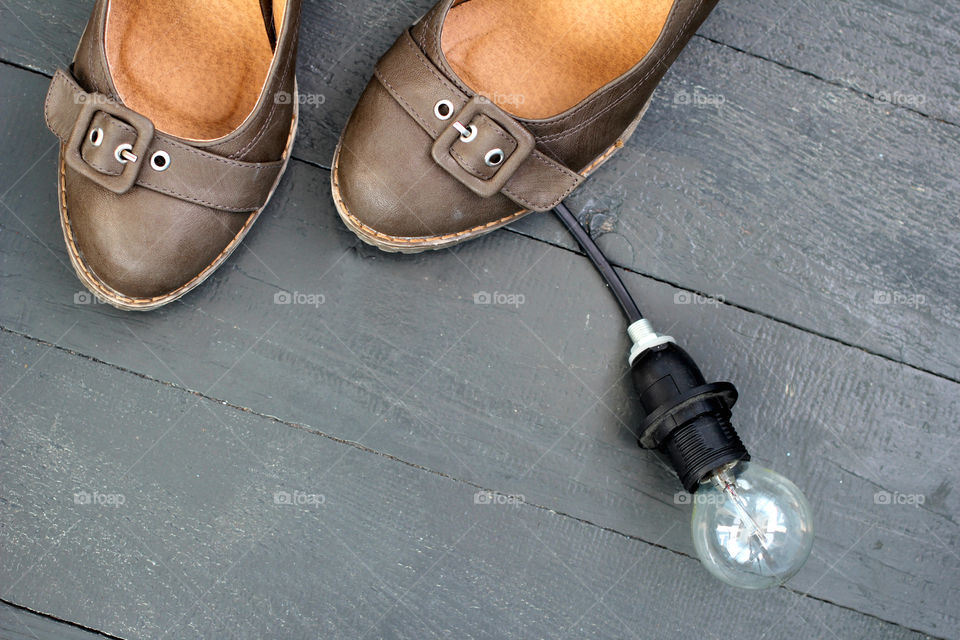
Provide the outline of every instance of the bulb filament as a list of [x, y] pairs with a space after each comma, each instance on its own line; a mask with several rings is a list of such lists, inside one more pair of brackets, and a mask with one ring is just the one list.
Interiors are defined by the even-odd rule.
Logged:
[[737, 492], [735, 487], [724, 474], [723, 477], [719, 476], [715, 476], [715, 481], [729, 498], [741, 520], [752, 528], [751, 535], [757, 537], [762, 546], [766, 543], [766, 538], [763, 530], [748, 512], [743, 500]]
[[[762, 559], [768, 566], [772, 566], [773, 560], [768, 549], [768, 540], [764, 530], [750, 514], [743, 499], [736, 490], [735, 481], [730, 475], [729, 469], [724, 469], [710, 478], [716, 486], [724, 492], [733, 506], [741, 522], [750, 530], [749, 535], [754, 541], [750, 546], [752, 547], [751, 558], [758, 560]], [[728, 533], [736, 535], [740, 527], [729, 527]], [[771, 522], [770, 527], [776, 526]], [[774, 529], [769, 533], [776, 533]]]

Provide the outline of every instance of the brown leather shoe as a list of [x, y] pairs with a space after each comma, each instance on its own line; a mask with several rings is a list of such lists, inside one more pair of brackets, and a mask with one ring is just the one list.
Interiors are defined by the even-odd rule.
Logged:
[[289, 160], [298, 114], [295, 73], [301, 0], [98, 0], [69, 71], [56, 72], [44, 106], [48, 127], [60, 138], [59, 191], [61, 222], [70, 258], [82, 283], [98, 297], [124, 310], [149, 310], [176, 300], [205, 280], [238, 246], [272, 195]]
[[608, 0], [588, 3], [576, 0], [442, 0], [385, 53], [343, 132], [333, 161], [332, 186], [337, 209], [347, 226], [367, 242], [389, 251], [415, 252], [445, 247], [487, 233], [534, 211], [548, 211], [578, 187], [586, 177], [616, 152], [634, 131], [659, 80], [715, 4], [717, 0]]

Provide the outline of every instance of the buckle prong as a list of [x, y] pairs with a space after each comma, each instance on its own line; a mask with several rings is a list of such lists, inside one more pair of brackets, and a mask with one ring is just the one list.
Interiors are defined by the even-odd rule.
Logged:
[[115, 149], [114, 155], [117, 161], [122, 164], [129, 162], [137, 163], [139, 157], [133, 153], [133, 146], [129, 144], [121, 144]]
[[[472, 191], [482, 197], [491, 197], [500, 192], [513, 175], [534, 151], [536, 143], [532, 134], [516, 120], [485, 97], [477, 95], [471, 98], [457, 115], [456, 120], [440, 133], [434, 142], [431, 152], [432, 158], [442, 167]], [[496, 166], [497, 170], [490, 178], [484, 179], [473, 175], [464, 169], [452, 155], [452, 147], [458, 139], [464, 142], [469, 142], [476, 138], [479, 132], [474, 120], [479, 115], [483, 115], [513, 137], [517, 145], [515, 150], [507, 157], [501, 152], [501, 158], [485, 157], [488, 166]], [[464, 122], [471, 123], [465, 127]]]
[[450, 125], [460, 133], [460, 139], [464, 142], [470, 142], [475, 139], [478, 134], [478, 128], [472, 123], [466, 128], [460, 121], [456, 121]]
[[[150, 119], [118, 103], [98, 94], [85, 94], [85, 98], [70, 136], [65, 145], [64, 160], [67, 166], [94, 182], [117, 194], [124, 194], [135, 185], [142, 165], [138, 161], [148, 150], [153, 140], [155, 129]], [[97, 114], [101, 112], [131, 126], [136, 132], [136, 139], [132, 144], [124, 143], [116, 148], [114, 155], [118, 162], [124, 166], [120, 175], [112, 175], [99, 171], [85, 161], [82, 155], [83, 144], [92, 136], [90, 129]], [[97, 140], [102, 144], [105, 133], [97, 134]]]

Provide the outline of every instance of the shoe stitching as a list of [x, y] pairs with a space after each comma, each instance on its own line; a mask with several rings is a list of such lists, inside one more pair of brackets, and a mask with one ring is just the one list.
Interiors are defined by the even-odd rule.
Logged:
[[[253, 170], [257, 174], [251, 181], [258, 177], [262, 169], [274, 169], [283, 166], [283, 160], [259, 163], [244, 162], [218, 156], [192, 147], [160, 133], [156, 139], [163, 145], [168, 145], [177, 151], [188, 153], [206, 161], [212, 161], [236, 168]], [[229, 212], [248, 212], [262, 207], [261, 203], [256, 202], [238, 207], [229, 207], [180, 192], [168, 187], [162, 187], [144, 176], [137, 181], [140, 186], [182, 199], [186, 201]], [[67, 84], [68, 89], [72, 89], [87, 95], [91, 95], [60, 70], [54, 78], [54, 83]], [[86, 162], [105, 175], [120, 175], [123, 171], [117, 171], [113, 168], [104, 166], [83, 158]], [[122, 130], [135, 134], [136, 130], [117, 118], [112, 118], [112, 124]], [[49, 114], [49, 103], [54, 91], [49, 91], [46, 99], [44, 108], [47, 125], [51, 129]]]
[[[544, 142], [548, 142], [564, 138], [577, 132], [588, 126], [633, 95], [658, 69], [659, 65], [663, 62], [662, 58], [654, 63], [650, 70], [622, 95], [611, 103], [583, 122], [570, 129], [538, 138]], [[674, 38], [666, 48], [669, 52], [681, 38], [703, 4], [703, 0], [700, 0], [690, 13]], [[581, 111], [586, 108], [588, 103], [583, 103], [572, 112], [557, 120], [549, 122], [548, 126], [555, 126], [577, 115]]]
[[[194, 277], [173, 291], [163, 295], [147, 298], [137, 298], [129, 297], [107, 288], [106, 284], [88, 268], [76, 246], [70, 223], [66, 199], [65, 166], [62, 147], [59, 162], [59, 170], [60, 176], [58, 192], [68, 249], [74, 260], [74, 264], [81, 269], [89, 280], [83, 284], [95, 287], [102, 297], [133, 306], [144, 306], [163, 300], [174, 300], [198, 280], [208, 276], [208, 272], [228, 253], [235, 250], [253, 223], [266, 206], [266, 204], [258, 210], [250, 214], [244, 225], [218, 255]], [[292, 139], [296, 128], [291, 122], [291, 129], [288, 134], [285, 157], [289, 156]], [[274, 186], [279, 183], [279, 175]]]
[[411, 37], [404, 38], [404, 43], [413, 51], [415, 55], [425, 68], [450, 90], [455, 93], [464, 93], [454, 85], [430, 62], [424, 57], [421, 50], [416, 46]]
[[68, 248], [77, 265], [87, 277], [89, 282], [83, 283], [93, 285], [101, 295], [106, 298], [132, 305], [146, 305], [162, 300], [175, 297], [180, 292], [190, 286], [205, 274], [232, 248], [238, 243], [238, 238], [248, 230], [257, 216], [258, 212], [251, 213], [247, 221], [230, 242], [216, 257], [195, 276], [190, 280], [171, 292], [160, 296], [145, 298], [134, 298], [122, 295], [114, 290], [108, 290], [106, 284], [88, 268], [76, 246], [70, 223], [65, 190], [65, 164], [61, 157], [60, 164], [60, 185], [59, 193]]
[[454, 233], [434, 236], [416, 237], [410, 237], [394, 236], [380, 232], [366, 225], [353, 215], [349, 211], [339, 192], [339, 181], [337, 177], [337, 167], [332, 174], [335, 188], [333, 195], [340, 207], [340, 211], [355, 225], [368, 235], [377, 237], [391, 242], [409, 244], [423, 243], [437, 240], [441, 241], [458, 238], [462, 236], [495, 226], [504, 224], [511, 219], [520, 217], [531, 212], [527, 210], [523, 210], [491, 222]]
[[[279, 105], [279, 102], [274, 94], [273, 105], [255, 137], [239, 151], [231, 155], [231, 158], [238, 158], [244, 155], [258, 143], [272, 122], [275, 113]], [[298, 49], [292, 43], [288, 43], [288, 48], [283, 69], [280, 75], [274, 77], [282, 79], [286, 78], [291, 62], [295, 60], [293, 53]], [[291, 27], [294, 34], [298, 33], [301, 15], [298, 11], [295, 23]]]
[[382, 74], [378, 66], [374, 71], [374, 76], [384, 84], [393, 97], [398, 101], [406, 108], [407, 112], [411, 115], [434, 137], [438, 136], [438, 131], [432, 127], [429, 123], [420, 116], [416, 109], [399, 94], [397, 90]]
[[[339, 211], [347, 217], [349, 221], [369, 236], [373, 236], [391, 242], [426, 248], [428, 243], [459, 238], [470, 234], [475, 235], [493, 226], [505, 224], [514, 218], [520, 218], [532, 212], [528, 210], [523, 210], [491, 222], [469, 228], [455, 233], [432, 236], [412, 237], [394, 236], [380, 232], [365, 224], [349, 212], [348, 208], [339, 191], [339, 159], [340, 151], [338, 146], [331, 172], [333, 184], [332, 194], [339, 207]], [[619, 139], [578, 174], [585, 179], [597, 168], [624, 146], [624, 141]], [[567, 195], [575, 189], [577, 184], [567, 192]]]
[[[457, 88], [426, 59], [411, 34], [406, 38], [402, 35], [404, 42], [413, 52], [424, 68], [441, 82], [447, 88], [456, 94], [464, 93]], [[412, 112], [416, 120], [425, 125], [426, 130], [436, 136], [436, 130], [425, 122], [414, 107], [400, 96], [396, 88], [383, 77], [378, 65], [374, 71], [375, 76], [385, 84], [393, 97], [399, 101], [407, 108], [408, 113]], [[557, 172], [566, 180], [570, 180], [572, 172], [558, 164], [547, 159], [541, 152], [535, 150], [531, 155], [547, 167]], [[531, 206], [531, 201], [517, 196], [513, 192], [505, 188], [501, 190], [525, 206]], [[563, 196], [554, 202], [559, 202], [576, 188], [578, 181], [574, 178], [573, 186], [564, 192]], [[512, 118], [509, 114], [505, 115]]]
[[[81, 156], [85, 162], [101, 173], [111, 176], [117, 176], [123, 174], [123, 169], [122, 164], [119, 170], [113, 167], [102, 166], [100, 163], [89, 160], [84, 156], [81, 148]], [[125, 132], [136, 135], [136, 131], [134, 128], [119, 120], [112, 118], [114, 126]]]

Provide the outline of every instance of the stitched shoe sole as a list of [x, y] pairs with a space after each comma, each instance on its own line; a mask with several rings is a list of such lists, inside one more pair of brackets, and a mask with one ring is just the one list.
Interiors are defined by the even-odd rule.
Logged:
[[414, 254], [429, 250], [443, 249], [486, 234], [504, 226], [528, 214], [530, 210], [522, 210], [494, 222], [451, 234], [422, 237], [409, 237], [393, 236], [382, 233], [364, 224], [347, 209], [340, 192], [338, 175], [340, 147], [338, 142], [331, 172], [331, 187], [333, 198], [338, 214], [348, 228], [364, 242], [386, 252], [395, 253]]
[[136, 311], [149, 311], [163, 306], [180, 298], [201, 284], [215, 272], [239, 246], [262, 212], [269, 204], [285, 172], [289, 162], [298, 126], [299, 112], [299, 100], [295, 89], [293, 98], [294, 112], [290, 131], [283, 155], [283, 165], [263, 207], [250, 214], [243, 227], [217, 257], [192, 279], [168, 294], [147, 298], [129, 297], [117, 291], [102, 281], [85, 261], [75, 243], [68, 213], [65, 196], [65, 172], [64, 155], [62, 145], [59, 162], [58, 195], [61, 224], [70, 260], [78, 277], [85, 287], [99, 299], [121, 310]]
[[[518, 220], [532, 212], [524, 209], [495, 221], [454, 233], [436, 236], [414, 237], [394, 236], [380, 232], [366, 225], [349, 211], [341, 195], [338, 176], [342, 137], [336, 148], [331, 171], [331, 190], [337, 211], [346, 226], [364, 242], [386, 252], [410, 254], [414, 254], [429, 250], [443, 249], [489, 233]], [[612, 157], [631, 138], [651, 103], [653, 95], [652, 93], [637, 117], [618, 140], [585, 169], [580, 173], [585, 177], [589, 176]]]

